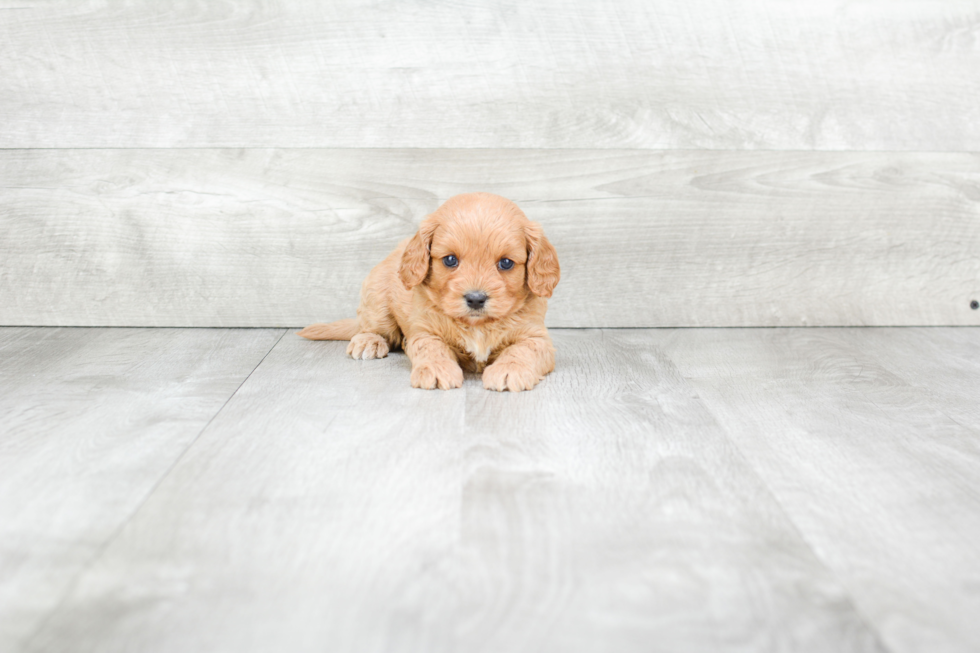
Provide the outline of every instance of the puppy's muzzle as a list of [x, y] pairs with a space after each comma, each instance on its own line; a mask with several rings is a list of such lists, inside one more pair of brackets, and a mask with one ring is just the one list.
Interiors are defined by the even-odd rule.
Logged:
[[481, 291], [475, 291], [464, 294], [464, 299], [468, 307], [472, 310], [482, 310], [488, 298], [487, 294]]

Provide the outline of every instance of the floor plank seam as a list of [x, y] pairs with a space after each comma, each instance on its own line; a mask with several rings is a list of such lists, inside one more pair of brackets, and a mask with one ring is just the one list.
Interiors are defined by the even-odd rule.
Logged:
[[855, 614], [870, 632], [874, 634], [882, 653], [895, 653], [893, 649], [887, 645], [880, 630], [868, 617], [856, 602], [853, 590], [835, 569], [829, 565], [826, 559], [820, 555], [810, 540], [802, 531], [773, 489], [762, 475], [757, 467], [745, 453], [741, 447], [709, 405], [701, 396], [700, 392], [693, 382], [671, 361], [680, 376], [688, 382], [698, 400], [704, 408], [712, 417], [723, 435], [754, 475], [760, 484], [766, 491], [792, 530], [830, 576], [838, 582]]
[[872, 621], [856, 601], [854, 592], [845, 578], [840, 575], [816, 549], [811, 541], [802, 531], [767, 481], [760, 475], [758, 469], [744, 454], [741, 448], [736, 444], [725, 429], [725, 436], [732, 444], [755, 474], [787, 521], [788, 527], [797, 534], [800, 540], [810, 551], [816, 560], [826, 569], [829, 576], [837, 581], [844, 592], [851, 607], [855, 614], [869, 631], [874, 634], [882, 653], [896, 653], [894, 649], [888, 645], [876, 623]]
[[45, 616], [31, 634], [23, 640], [26, 650], [31, 650], [31, 644], [45, 629], [52, 618], [58, 614], [77, 586], [80, 580], [103, 556], [111, 544], [142, 509], [166, 478], [170, 475], [187, 453], [207, 430], [273, 350], [290, 330], [285, 328], [280, 336], [202, 428], [151, 487], [141, 501], [110, 535], [106, 539], [90, 559], [77, 573], [69, 584], [56, 604]]

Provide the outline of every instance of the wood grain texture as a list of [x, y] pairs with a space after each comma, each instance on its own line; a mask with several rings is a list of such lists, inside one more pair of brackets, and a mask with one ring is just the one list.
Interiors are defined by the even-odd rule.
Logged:
[[549, 326], [586, 327], [980, 324], [980, 313], [968, 307], [980, 294], [980, 159], [976, 154], [907, 153], [665, 152], [592, 150], [14, 150], [0, 151], [0, 325], [295, 326], [353, 316], [362, 279], [400, 240], [414, 233], [419, 220], [452, 194], [482, 189], [511, 197], [544, 226], [560, 255], [563, 277], [548, 311]]
[[156, 484], [274, 344], [281, 331], [149, 330], [99, 329], [14, 329], [0, 329], [0, 651], [15, 651], [57, 605], [76, 578], [145, 499]]
[[634, 147], [676, 149], [980, 150], [980, 122], [974, 119], [980, 96], [977, 2], [894, 2], [885, 0], [808, 2], [749, 0], [733, 4], [724, 0], [596, 2], [557, 0], [500, 3], [344, 2], [249, 0], [180, 2], [6, 1], [0, 26], [0, 148], [15, 147]]
[[401, 354], [370, 362], [348, 360], [342, 343], [313, 343], [287, 336], [273, 350], [79, 583], [27, 648], [33, 651], [359, 651], [675, 651], [679, 650], [882, 651], [881, 644], [698, 399], [646, 333], [556, 332], [559, 367], [536, 391], [516, 395], [485, 392], [476, 376], [468, 376], [461, 391], [429, 392], [410, 389], [408, 360]]
[[[976, 651], [980, 646], [980, 549], [975, 545], [980, 537], [980, 433], [976, 402], [980, 370], [958, 356], [980, 346], [979, 329], [870, 330], [687, 330], [660, 334], [655, 338], [773, 492], [807, 542], [845, 584], [862, 614], [877, 628], [890, 651]], [[960, 396], [971, 392], [975, 401], [970, 416], [948, 410], [965, 408]], [[903, 377], [890, 372], [885, 365], [905, 367]]]
[[916, 393], [926, 399], [929, 405], [956, 422], [980, 435], [980, 332], [976, 329], [914, 329], [860, 330], [850, 333], [849, 340], [864, 354], [873, 357], [881, 366], [897, 376], [914, 388]]

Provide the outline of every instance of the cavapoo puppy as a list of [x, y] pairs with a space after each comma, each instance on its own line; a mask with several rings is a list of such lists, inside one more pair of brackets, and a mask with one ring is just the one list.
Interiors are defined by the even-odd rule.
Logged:
[[544, 324], [547, 302], [560, 278], [558, 255], [538, 224], [530, 221], [516, 204], [502, 197], [486, 193], [455, 195], [423, 220], [416, 235], [403, 242], [369, 274], [362, 287], [357, 318], [306, 327], [297, 333], [311, 340], [351, 340], [346, 352], [355, 359], [385, 358], [390, 348], [402, 347], [412, 362], [411, 383], [414, 388], [447, 389], [462, 387], [463, 369], [482, 373], [483, 386], [491, 390], [528, 391], [554, 369], [554, 348]]

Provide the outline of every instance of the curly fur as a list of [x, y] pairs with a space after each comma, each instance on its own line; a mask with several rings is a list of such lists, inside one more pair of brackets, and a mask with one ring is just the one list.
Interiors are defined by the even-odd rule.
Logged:
[[[543, 322], [548, 302], [561, 275], [556, 251], [537, 223], [529, 221], [518, 206], [505, 198], [486, 193], [470, 193], [451, 198], [423, 220], [416, 234], [402, 243], [369, 274], [362, 287], [357, 319], [312, 325], [297, 333], [313, 340], [350, 340], [347, 354], [360, 359], [382, 358], [393, 348], [404, 348], [412, 362], [412, 387], [449, 389], [462, 386], [463, 370], [481, 372], [486, 389], [519, 391], [531, 389], [554, 369], [554, 348]], [[480, 290], [489, 297], [481, 310], [472, 310], [463, 295]], [[455, 254], [459, 264], [453, 269], [443, 264], [443, 257]], [[501, 270], [497, 263], [505, 257], [515, 262], [511, 270]]]

